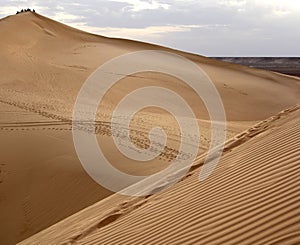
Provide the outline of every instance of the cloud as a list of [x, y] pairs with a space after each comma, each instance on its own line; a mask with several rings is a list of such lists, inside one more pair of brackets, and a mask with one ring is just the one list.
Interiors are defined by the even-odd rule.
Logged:
[[24, 0], [20, 1], [10, 0], [2, 0], [2, 5], [0, 11], [0, 16], [4, 17], [9, 14], [13, 14], [21, 8], [33, 7], [40, 13], [74, 27], [99, 34], [115, 37], [120, 37], [147, 41], [188, 51], [208, 55], [280, 55], [293, 56], [300, 55], [298, 44], [300, 40], [300, 32], [298, 26], [300, 22], [300, 2], [293, 0], [185, 0], [75, 0]]
[[0, 8], [0, 16], [4, 16], [8, 15], [12, 13], [15, 13], [16, 12], [16, 8], [12, 6], [4, 6]]
[[57, 21], [61, 22], [65, 22], [72, 23], [74, 21], [80, 20], [84, 19], [84, 16], [80, 16], [68, 13], [63, 10], [62, 12], [56, 12], [54, 16], [52, 17]]
[[167, 9], [171, 6], [169, 4], [161, 3], [157, 1], [151, 1], [133, 0], [110, 0], [108, 1], [115, 2], [124, 3], [128, 4], [127, 9], [130, 11], [136, 12], [144, 10], [153, 10], [162, 8], [163, 9]]
[[143, 41], [148, 40], [146, 41], [154, 42], [160, 39], [166, 35], [170, 33], [183, 33], [192, 31], [193, 29], [202, 28], [213, 28], [217, 26], [201, 25], [175, 25], [155, 26], [151, 26], [144, 28], [128, 28], [106, 27], [95, 27], [89, 26], [83, 22], [75, 22], [70, 24], [71, 26], [88, 32], [95, 33], [110, 37], [123, 38], [139, 40]]

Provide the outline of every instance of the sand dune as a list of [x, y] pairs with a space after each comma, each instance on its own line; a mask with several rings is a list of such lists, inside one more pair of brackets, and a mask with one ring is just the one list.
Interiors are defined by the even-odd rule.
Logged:
[[[39, 110], [64, 118], [70, 119], [75, 99], [84, 80], [100, 65], [112, 58], [128, 52], [142, 50], [164, 50], [178, 53], [195, 62], [208, 73], [218, 89], [223, 99], [228, 120], [261, 120], [298, 102], [299, 82], [295, 83], [295, 79], [286, 77], [273, 73], [229, 64], [202, 57], [148, 44], [125, 40], [107, 38], [82, 32], [46, 18], [37, 14], [27, 13], [21, 15], [11, 16], [0, 21], [0, 33], [2, 37], [0, 44], [2, 54], [1, 61], [2, 69], [1, 90], [1, 98], [10, 99], [19, 104], [24, 102], [30, 109]], [[131, 77], [128, 81], [136, 80]], [[49, 31], [54, 35], [48, 35]], [[69, 94], [66, 99], [65, 93]], [[280, 97], [280, 103], [277, 102]]]
[[[213, 60], [203, 57], [149, 44], [126, 40], [108, 38], [83, 32], [33, 13], [25, 13], [15, 16], [11, 16], [0, 20], [0, 48], [1, 52], [0, 63], [0, 138], [1, 155], [0, 164], [0, 220], [0, 243], [11, 244], [18, 242], [103, 199], [112, 193], [94, 182], [83, 169], [76, 154], [72, 139], [72, 112], [77, 94], [84, 82], [97, 67], [114, 57], [134, 51], [145, 50], [164, 50], [181, 55], [193, 61], [205, 71], [214, 83], [222, 98], [227, 118], [227, 139], [231, 138], [258, 122], [299, 103], [300, 79], [261, 70], [257, 70]], [[170, 152], [166, 152], [143, 168], [123, 158], [113, 146], [111, 129], [109, 123], [114, 107], [123, 96], [130, 91], [139, 87], [152, 85], [163, 86], [173, 89], [185, 98], [195, 113], [202, 131], [199, 155], [204, 154], [210, 144], [210, 124], [207, 112], [203, 104], [196, 94], [182, 82], [164, 74], [143, 73], [136, 76], [131, 76], [124, 79], [112, 90], [108, 93], [99, 108], [97, 116], [97, 138], [111, 157], [116, 166], [122, 170], [139, 175], [156, 172], [168, 166], [174, 157]], [[179, 136], [177, 124], [169, 114], [161, 111], [149, 110], [140, 113], [133, 121], [131, 140], [140, 147], [145, 147], [149, 140], [147, 134], [152, 126], [162, 126], [170, 135], [167, 148], [172, 150], [178, 148]], [[110, 208], [114, 207], [114, 203], [109, 203]]]
[[[295, 244], [300, 242], [299, 195], [300, 173], [299, 169], [300, 157], [299, 153], [300, 145], [299, 123], [300, 107], [296, 106], [258, 124], [227, 142], [224, 155], [215, 172], [207, 181], [200, 182], [198, 178], [199, 169], [192, 171], [180, 182], [165, 192], [142, 198], [131, 198], [114, 195], [76, 214], [20, 243], [20, 244], [47, 243], [112, 244], [138, 244], [142, 243], [153, 244], [287, 244]], [[201, 157], [195, 164], [201, 165]]]

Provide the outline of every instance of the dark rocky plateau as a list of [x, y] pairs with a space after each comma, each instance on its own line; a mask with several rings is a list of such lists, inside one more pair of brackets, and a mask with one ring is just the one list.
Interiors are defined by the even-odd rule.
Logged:
[[214, 59], [220, 60], [231, 63], [243, 65], [260, 69], [270, 70], [273, 71], [289, 75], [296, 76], [300, 77], [300, 57], [214, 57]]

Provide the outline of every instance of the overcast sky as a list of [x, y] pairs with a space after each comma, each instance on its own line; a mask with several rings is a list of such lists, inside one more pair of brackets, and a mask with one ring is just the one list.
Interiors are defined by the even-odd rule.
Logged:
[[35, 8], [38, 13], [83, 30], [107, 36], [127, 38], [154, 43], [208, 56], [300, 56], [300, 0], [173, 0], [105, 0], [1, 0], [0, 14], [1, 18], [14, 13], [22, 8]]

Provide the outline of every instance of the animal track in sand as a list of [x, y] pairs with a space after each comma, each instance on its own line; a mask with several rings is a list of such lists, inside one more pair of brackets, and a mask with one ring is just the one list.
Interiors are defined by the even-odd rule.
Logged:
[[[36, 106], [14, 101], [6, 101], [0, 98], [0, 103], [9, 105], [31, 112], [32, 112], [53, 120], [43, 122], [39, 122], [35, 121], [31, 122], [0, 123], [0, 130], [10, 131], [19, 130], [23, 131], [36, 130], [47, 130], [64, 131], [62, 130], [71, 131], [72, 129], [72, 121], [63, 117], [47, 112], [37, 108]], [[130, 139], [128, 138], [131, 142], [141, 149], [149, 149], [149, 147], [151, 152], [160, 153], [158, 158], [159, 160], [169, 162], [175, 161], [176, 157], [180, 159], [184, 159], [189, 157], [186, 153], [180, 152], [176, 149], [166, 146], [164, 147], [164, 151], [160, 152], [159, 149], [161, 148], [160, 144], [155, 146], [155, 142], [153, 142], [153, 146], [150, 148], [150, 141], [147, 135], [147, 132], [141, 130], [146, 129], [145, 125], [146, 125], [144, 120], [140, 120], [137, 124], [136, 128], [130, 129]], [[95, 129], [93, 132], [91, 129], [91, 123], [86, 123], [76, 127], [76, 130], [82, 130], [91, 133], [104, 136], [113, 137], [111, 136], [118, 137], [127, 138], [123, 131], [127, 130], [125, 124], [121, 129], [123, 130], [116, 130], [112, 131], [111, 122], [97, 121], [95, 123]], [[158, 119], [154, 117], [150, 121]], [[175, 134], [173, 139], [176, 140]]]

